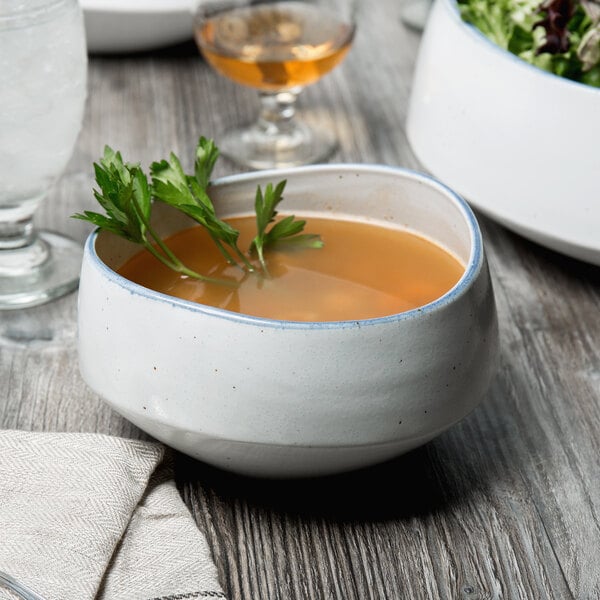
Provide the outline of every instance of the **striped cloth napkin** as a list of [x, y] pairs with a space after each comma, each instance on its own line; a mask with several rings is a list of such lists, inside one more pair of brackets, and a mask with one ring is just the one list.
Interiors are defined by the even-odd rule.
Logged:
[[[94, 434], [0, 431], [0, 569], [47, 600], [176, 600], [224, 598], [205, 538], [198, 529], [176, 489], [163, 445]], [[0, 588], [0, 600], [15, 599], [15, 594]]]

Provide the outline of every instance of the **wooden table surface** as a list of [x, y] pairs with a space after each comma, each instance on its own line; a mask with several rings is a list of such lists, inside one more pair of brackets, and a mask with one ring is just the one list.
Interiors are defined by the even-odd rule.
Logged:
[[[176, 475], [184, 497], [209, 542], [224, 589], [232, 600], [367, 599], [442, 598], [472, 600], [487, 598], [568, 599], [600, 597], [600, 269], [540, 248], [481, 217], [498, 306], [502, 349], [498, 374], [482, 403], [468, 418], [425, 446], [392, 462], [356, 473], [310, 481], [260, 481], [227, 474], [179, 455]], [[254, 93], [222, 79], [209, 69], [191, 43], [157, 53], [90, 58], [89, 94], [84, 127], [67, 171], [37, 215], [38, 225], [67, 233], [82, 242], [89, 231], [87, 224], [67, 218], [74, 212], [93, 207], [91, 166], [107, 143], [143, 165], [171, 151], [190, 158], [199, 134], [218, 138], [223, 129], [251, 120], [258, 105]], [[399, 2], [380, 0], [363, 5], [355, 46], [343, 65], [304, 93], [300, 102], [305, 118], [316, 124], [331, 120], [340, 140], [340, 149], [331, 161], [380, 163], [420, 168], [405, 139], [405, 118], [419, 35], [401, 23]], [[82, 381], [77, 367], [76, 292], [42, 307], [0, 314], [0, 427], [28, 430], [91, 431], [142, 438], [141, 432], [106, 406]], [[215, 170], [217, 176], [240, 170], [223, 158]]]

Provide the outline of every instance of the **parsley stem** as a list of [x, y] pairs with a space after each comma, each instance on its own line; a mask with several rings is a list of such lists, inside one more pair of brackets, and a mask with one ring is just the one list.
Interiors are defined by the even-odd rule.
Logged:
[[[138, 214], [146, 229], [155, 242], [156, 246], [146, 238], [144, 245], [149, 252], [164, 264], [177, 272], [202, 281], [220, 284], [233, 285], [238, 285], [234, 282], [232, 282], [222, 279], [209, 277], [198, 273], [185, 266], [176, 256], [164, 242], [151, 226], [148, 220], [144, 217], [136, 203]], [[157, 245], [163, 253], [162, 255], [156, 248]]]
[[235, 253], [242, 262], [244, 267], [239, 264], [231, 255], [220, 239], [215, 236], [214, 234], [210, 233], [212, 239], [223, 256], [228, 263], [236, 266], [245, 271], [244, 266], [248, 271], [252, 272], [256, 269], [235, 243], [229, 245], [235, 252]]
[[239, 265], [227, 250], [222, 243], [214, 234], [210, 233], [211, 238], [225, 259], [228, 264], [234, 265], [239, 267]]
[[[212, 278], [198, 273], [187, 267], [174, 255], [169, 250], [169, 254], [174, 258], [167, 258], [157, 250], [155, 245], [148, 240], [147, 239], [143, 245], [150, 253], [169, 268], [183, 275], [209, 283], [214, 283], [222, 285], [228, 285], [236, 288], [238, 284], [236, 282], [218, 278]], [[164, 252], [164, 244], [157, 244]]]
[[255, 242], [255, 247], [259, 261], [261, 265], [262, 269], [267, 276], [269, 275], [269, 274], [264, 257], [263, 250], [263, 246], [261, 242], [257, 243], [256, 244], [256, 239]]
[[242, 260], [248, 271], [252, 272], [255, 271], [255, 268], [242, 251], [236, 246], [235, 245], [235, 250], [240, 259]]

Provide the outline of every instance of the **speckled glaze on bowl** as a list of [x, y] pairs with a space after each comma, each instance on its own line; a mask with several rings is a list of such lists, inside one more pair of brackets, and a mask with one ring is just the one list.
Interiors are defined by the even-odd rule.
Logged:
[[[173, 298], [144, 288], [114, 272], [137, 248], [107, 233], [92, 234], [86, 243], [79, 294], [79, 359], [83, 379], [116, 410], [151, 435], [184, 453], [222, 468], [249, 475], [273, 477], [313, 476], [346, 471], [389, 459], [427, 442], [469, 413], [482, 398], [495, 368], [498, 340], [495, 304], [479, 228], [467, 204], [443, 185], [423, 175], [390, 167], [355, 165], [326, 165], [240, 175], [221, 179], [210, 190], [221, 215], [247, 213], [257, 185], [286, 178], [285, 211], [321, 212], [402, 225], [431, 239], [457, 255], [467, 268], [457, 285], [440, 299], [415, 310], [372, 320], [333, 322], [288, 322], [246, 316]], [[165, 235], [186, 226], [177, 214], [167, 211], [156, 222]]]
[[462, 21], [455, 0], [436, 0], [429, 16], [421, 43], [413, 81], [407, 120], [407, 135], [412, 148], [424, 166], [440, 179], [464, 196], [474, 206], [504, 225], [529, 239], [570, 256], [600, 265], [600, 151], [600, 89], [562, 78], [533, 66], [497, 46], [472, 26]]

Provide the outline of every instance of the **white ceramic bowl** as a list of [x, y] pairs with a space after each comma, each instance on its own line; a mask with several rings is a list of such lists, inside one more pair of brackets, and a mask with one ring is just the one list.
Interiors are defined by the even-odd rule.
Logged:
[[436, 0], [429, 17], [421, 44], [415, 72], [407, 120], [408, 137], [415, 154], [429, 171], [463, 195], [476, 207], [513, 230], [539, 243], [582, 260], [600, 264], [600, 134], [600, 89], [564, 79], [536, 68], [496, 46], [473, 27], [462, 21], [454, 0]]
[[[428, 237], [454, 253], [467, 266], [463, 277], [451, 291], [427, 306], [384, 318], [346, 322], [286, 322], [246, 316], [181, 300], [143, 288], [113, 271], [138, 249], [108, 233], [92, 234], [86, 243], [79, 294], [79, 353], [81, 373], [86, 382], [121, 414], [158, 439], [194, 457], [223, 468], [250, 475], [284, 477], [316, 475], [344, 471], [383, 461], [423, 444], [465, 416], [479, 403], [494, 370], [497, 351], [497, 323], [493, 294], [479, 228], [467, 204], [447, 188], [424, 175], [387, 167], [350, 165], [327, 165], [239, 175], [220, 180], [210, 190], [221, 215], [250, 211], [256, 185], [286, 178], [285, 211], [320, 211], [387, 223], [390, 219]], [[172, 211], [157, 220], [164, 235], [186, 226]]]
[[188, 40], [193, 36], [193, 20], [192, 13], [196, 0], [81, 0], [86, 30], [87, 44], [89, 52], [108, 53], [116, 53], [147, 50], [154, 49]]

